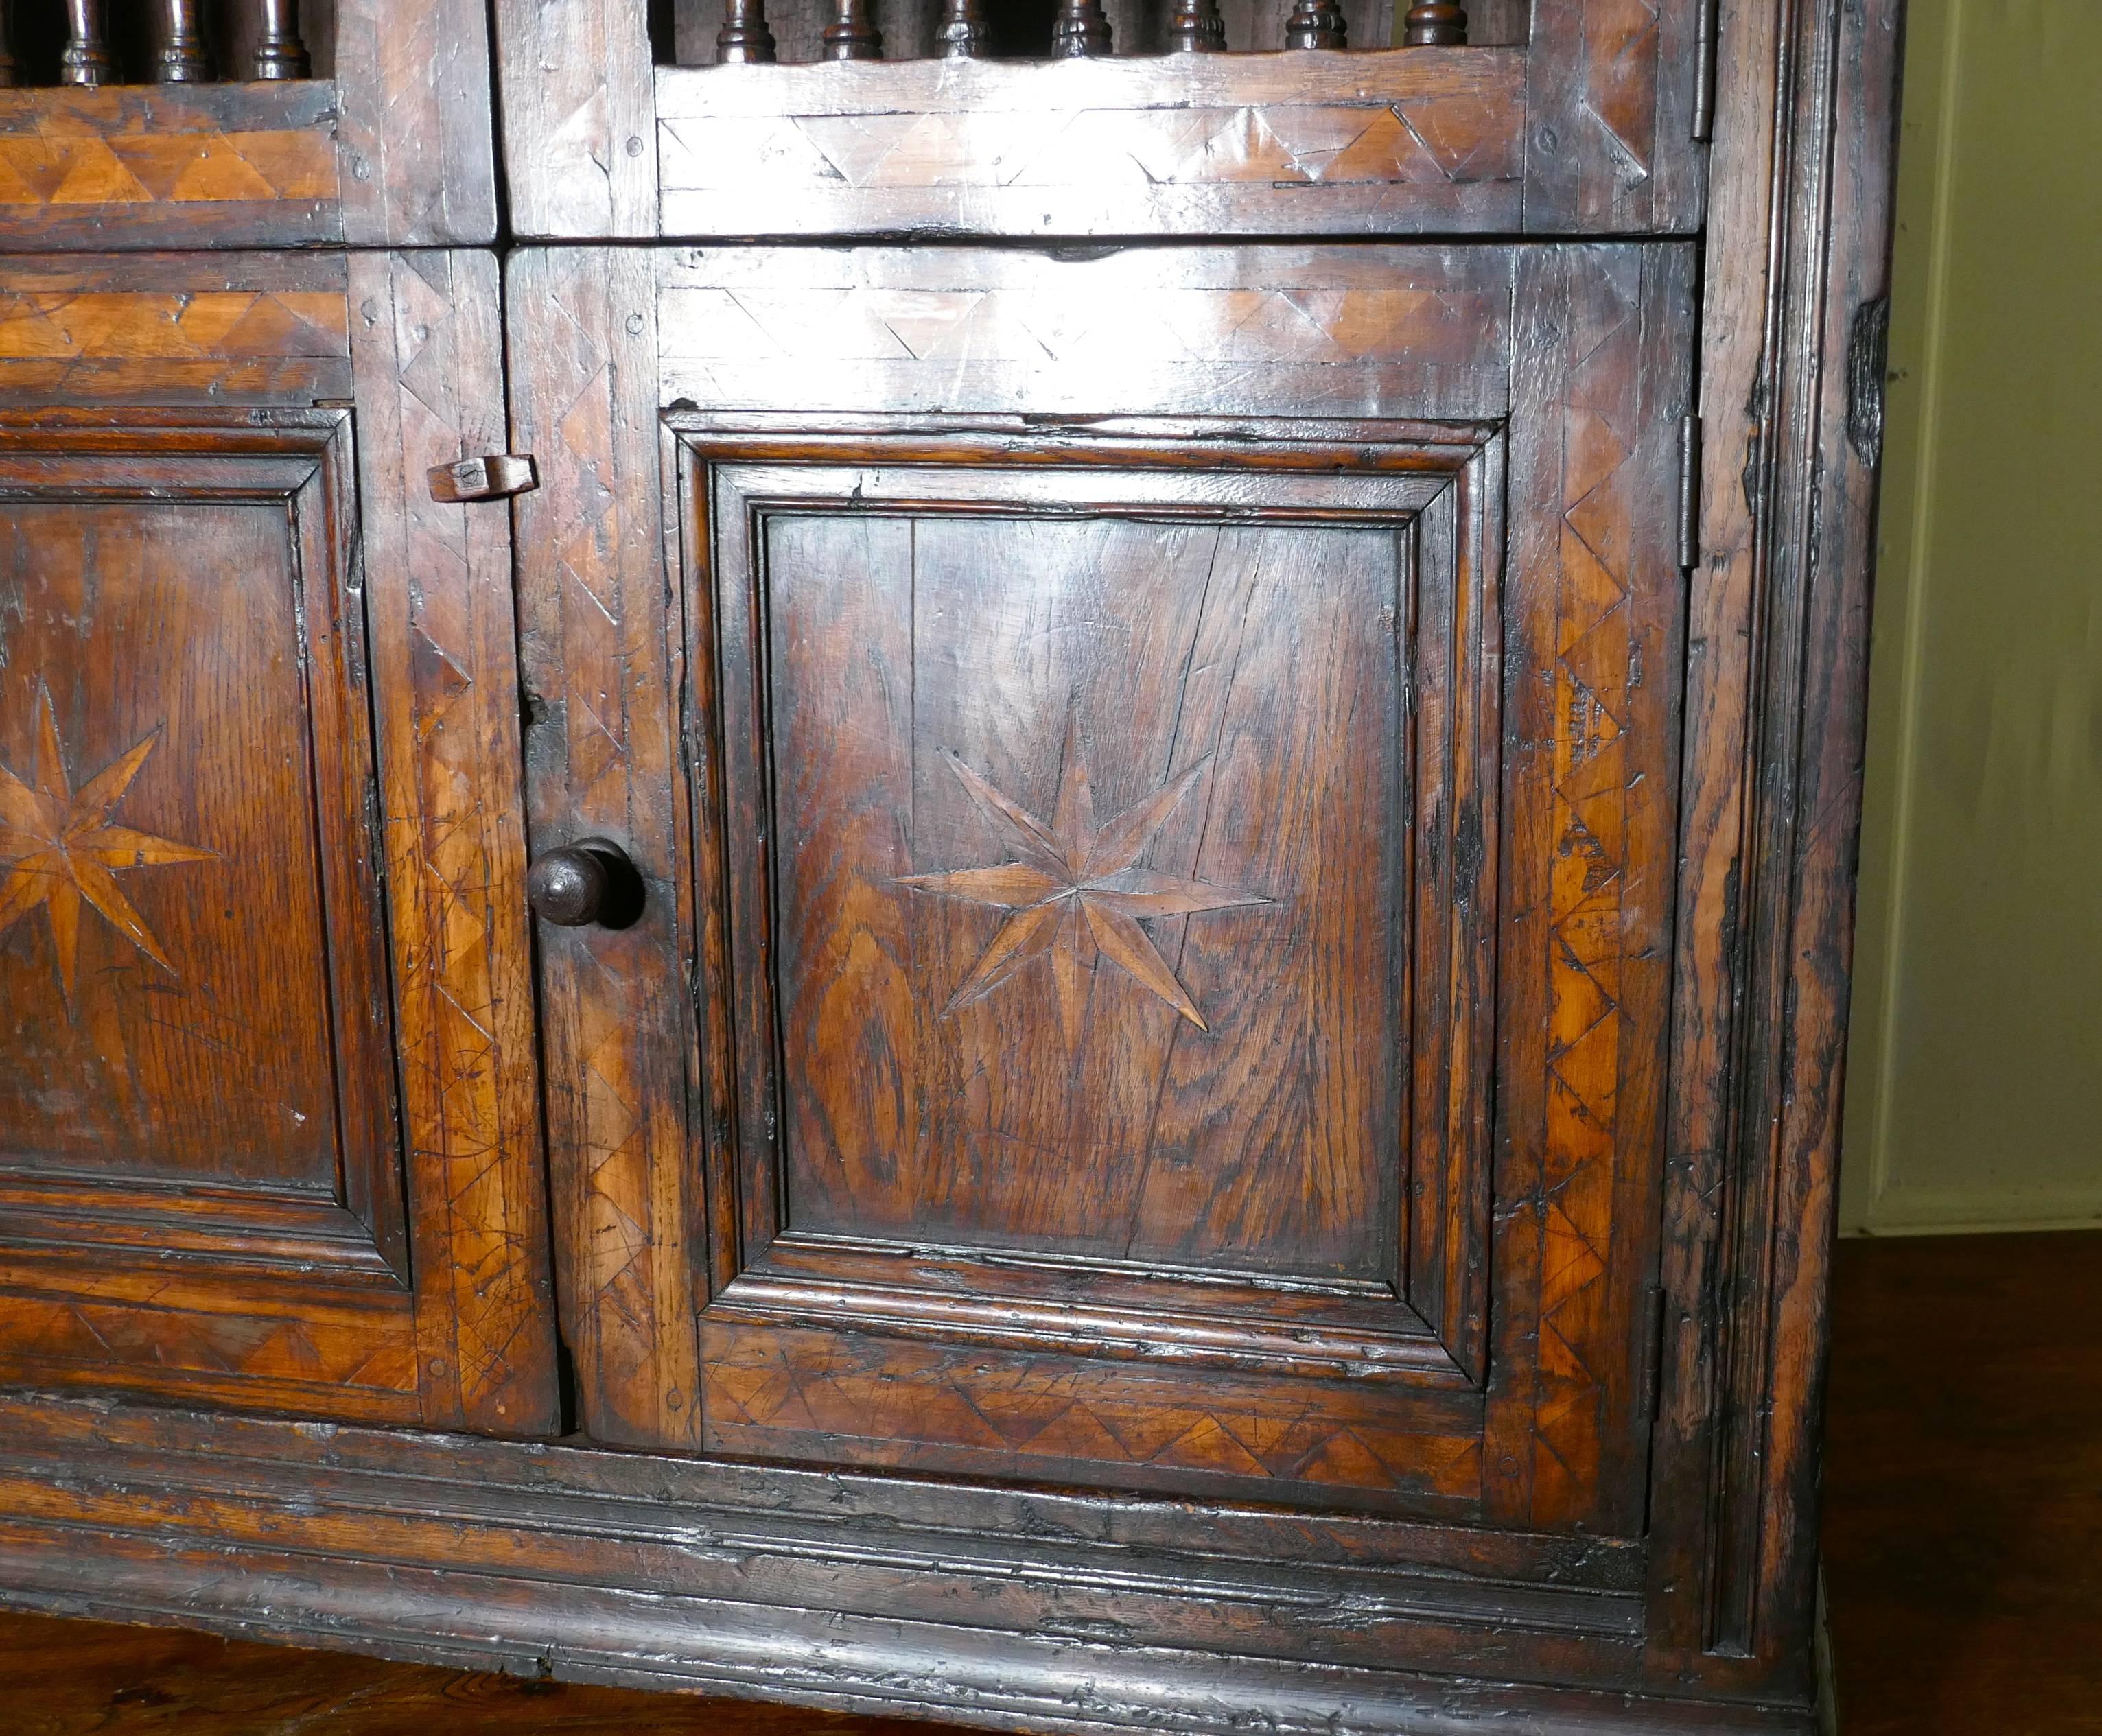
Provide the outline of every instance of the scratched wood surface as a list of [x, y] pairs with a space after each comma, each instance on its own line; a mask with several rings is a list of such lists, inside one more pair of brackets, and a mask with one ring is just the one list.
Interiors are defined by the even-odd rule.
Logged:
[[1283, 51], [1287, 7], [1274, 0], [1231, 0], [1222, 10], [1232, 53], [1162, 56], [1164, 10], [1141, 0], [1112, 0], [1103, 13], [1116, 47], [1112, 56], [1049, 62], [1049, 8], [1037, 23], [1002, 14], [994, 60], [930, 59], [937, 7], [898, 5], [876, 22], [891, 36], [890, 60], [822, 59], [823, 7], [779, 6], [778, 64], [710, 66], [720, 18], [698, 2], [679, 7], [654, 49], [639, 9], [610, 0], [589, 3], [499, 15], [508, 170], [520, 232], [533, 237], [966, 232], [1011, 235], [1692, 232], [1701, 218], [1705, 166], [1691, 136], [1696, 8], [1608, 0], [1545, 9], [1491, 0], [1468, 46], [1394, 48], [1390, 0], [1355, 0], [1338, 9], [1350, 30], [1350, 51]]
[[486, 252], [423, 251], [350, 256], [353, 358], [360, 412], [361, 513], [390, 917], [390, 941], [414, 1238], [423, 1272], [417, 1299], [426, 1421], [512, 1433], [551, 1433], [558, 1424], [554, 1325], [526, 873], [518, 668], [508, 516], [503, 506], [435, 502], [426, 478], [431, 467], [503, 449], [505, 427], [499, 269]]
[[[2102, 1238], [2078, 1234], [1843, 1243], [1837, 1251], [1826, 1506], [1822, 1531], [1845, 1729], [1872, 1736], [1962, 1736], [1998, 1725], [2044, 1736], [2076, 1736], [2093, 1728], [2091, 1661], [2102, 1641], [2102, 1593], [2091, 1570], [2102, 1527], [2092, 1468], [2102, 1378], [2102, 1340], [2092, 1330]], [[38, 1736], [160, 1731], [290, 1732], [325, 1715], [330, 1730], [386, 1732], [432, 1716], [465, 1730], [534, 1729], [810, 1732], [820, 1736], [898, 1736], [926, 1728], [751, 1703], [627, 1693], [517, 1674], [465, 1672], [228, 1641], [206, 1635], [12, 1614], [0, 1618], [0, 1673], [9, 1683], [16, 1726]]]
[[40, 251], [68, 247], [296, 246], [342, 238], [336, 142], [339, 95], [326, 81], [273, 84], [26, 88], [0, 91], [0, 250]]
[[667, 234], [893, 232], [924, 226], [998, 234], [1394, 232], [1518, 230], [1523, 219], [1525, 53], [1515, 49], [1417, 49], [1372, 55], [1280, 53], [1018, 64], [987, 60], [743, 66], [659, 73], [658, 149], [663, 229]]
[[514, 445], [538, 456], [543, 486], [516, 503], [521, 667], [527, 693], [526, 756], [531, 842], [537, 855], [585, 835], [611, 839], [627, 852], [646, 886], [641, 918], [626, 928], [542, 927], [539, 976], [556, 1241], [567, 1340], [575, 1359], [583, 1410], [595, 1438], [626, 1443], [691, 1444], [699, 1427], [689, 1237], [700, 1215], [700, 1182], [687, 1157], [702, 1115], [690, 1103], [697, 1051], [690, 993], [691, 877], [682, 870], [685, 814], [678, 716], [664, 696], [678, 689], [683, 650], [675, 595], [667, 586], [655, 396], [655, 268], [645, 255], [579, 250], [517, 254], [506, 274]]
[[1785, 14], [1751, 3], [1723, 9], [1723, 60], [1703, 329], [1701, 556], [1688, 624], [1687, 748], [1669, 1110], [1674, 1163], [1664, 1198], [1665, 1322], [1653, 1482], [1658, 1667], [1696, 1669], [1708, 1681], [1807, 1694], [1815, 1605], [1818, 1415], [1824, 1361], [1864, 733], [1869, 597], [1879, 451], [1865, 431], [1882, 404], [1877, 306], [1887, 296], [1899, 7], [1816, 5]]
[[[1075, 263], [978, 253], [712, 251], [667, 259], [656, 314], [663, 401], [689, 451], [680, 472], [695, 707], [710, 723], [694, 773], [710, 1101], [710, 1249], [698, 1261], [704, 1441], [734, 1451], [1379, 1503], [1533, 1526], [1638, 1526], [1656, 1127], [1676, 729], [1670, 491], [1691, 378], [1691, 256], [1682, 248], [1606, 247], [1531, 256], [1285, 250], [1264, 261], [1227, 250]], [[1496, 416], [1509, 407], [1513, 521], [1505, 556], [1503, 443], [1472, 421], [1370, 430], [1327, 459], [1310, 414]], [[1224, 412], [1268, 418], [1221, 448], [1196, 418]], [[1013, 413], [1071, 414], [1035, 452]], [[1499, 910], [1507, 989], [1488, 993]], [[1490, 1090], [1511, 1133], [1492, 1159]], [[1477, 589], [1508, 558], [1515, 591]], [[1119, 463], [1190, 474], [1139, 484]]]
[[0, 1075], [0, 1216], [8, 1249], [0, 1277], [0, 1364], [11, 1378], [124, 1386], [377, 1418], [413, 1414], [406, 1224], [399, 1180], [379, 888], [365, 821], [375, 763], [362, 691], [365, 654], [351, 535], [348, 418], [314, 411], [261, 417], [14, 414], [0, 427], [0, 582], [7, 633], [0, 689], [0, 989], [11, 1034]]
[[11, 257], [0, 264], [0, 405], [111, 404], [126, 407], [206, 404], [300, 407], [352, 396], [347, 268], [341, 255], [236, 252], [117, 256], [61, 255]]
[[188, 16], [204, 26], [202, 82], [149, 83], [169, 39], [166, 18], [144, 30], [144, 9], [122, 8], [110, 23], [115, 81], [86, 89], [57, 82], [60, 14], [21, 20], [17, 88], [0, 89], [0, 250], [201, 247], [487, 244], [496, 234], [493, 91], [487, 10], [476, 0], [437, 0], [405, 9], [366, 0], [310, 0], [299, 16], [314, 76], [263, 82], [251, 78], [260, 20], [251, 7]]
[[[15, 1035], [0, 1092], [7, 1249], [0, 1349], [11, 1379], [117, 1386], [313, 1415], [461, 1422], [530, 1434], [553, 1426], [556, 1395], [526, 932], [506, 518], [428, 500], [427, 466], [503, 443], [495, 268], [486, 256], [344, 259], [232, 253], [14, 261], [4, 272], [9, 401], [71, 406], [11, 410], [0, 435], [7, 655], [0, 683], [0, 946]], [[349, 394], [355, 370], [362, 427], [346, 409], [294, 410], [283, 401]], [[208, 410], [123, 406], [215, 399]]]

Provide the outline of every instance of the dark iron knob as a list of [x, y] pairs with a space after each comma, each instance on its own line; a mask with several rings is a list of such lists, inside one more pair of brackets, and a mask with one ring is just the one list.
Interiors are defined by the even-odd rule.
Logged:
[[625, 852], [618, 844], [601, 838], [588, 838], [549, 851], [533, 863], [527, 875], [527, 899], [536, 916], [553, 925], [574, 928], [595, 924], [609, 928], [626, 928], [640, 914], [643, 895], [641, 879]]

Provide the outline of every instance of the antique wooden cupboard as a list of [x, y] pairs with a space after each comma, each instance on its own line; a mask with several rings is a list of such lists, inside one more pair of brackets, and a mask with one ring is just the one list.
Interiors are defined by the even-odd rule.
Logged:
[[1047, 3], [581, 0], [100, 7], [0, 14], [0, 1600], [539, 1672], [1052, 1729], [1809, 1732], [1829, 1710], [1815, 1672], [1816, 1452], [1880, 410], [1897, 0], [1126, 0]]

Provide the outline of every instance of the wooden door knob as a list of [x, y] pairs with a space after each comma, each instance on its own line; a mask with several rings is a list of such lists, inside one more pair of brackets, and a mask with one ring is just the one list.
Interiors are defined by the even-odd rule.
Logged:
[[641, 876], [620, 846], [602, 838], [589, 838], [548, 851], [533, 863], [527, 875], [527, 898], [534, 914], [542, 920], [557, 926], [572, 928], [594, 925], [610, 928], [627, 928], [640, 914], [645, 894]]

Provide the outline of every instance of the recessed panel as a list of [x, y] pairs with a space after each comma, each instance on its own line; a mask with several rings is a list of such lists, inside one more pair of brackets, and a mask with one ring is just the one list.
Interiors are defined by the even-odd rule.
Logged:
[[1408, 755], [1404, 692], [1410, 534], [1398, 523], [1321, 524], [928, 512], [770, 514], [764, 531], [778, 915], [778, 960], [787, 1229], [1182, 1267], [1395, 1282], [1404, 1136]]
[[14, 501], [0, 502], [0, 1003], [7, 1008], [7, 1064], [0, 1069], [0, 1164], [24, 1168], [336, 1192], [338, 1117], [302, 605], [284, 502]]

